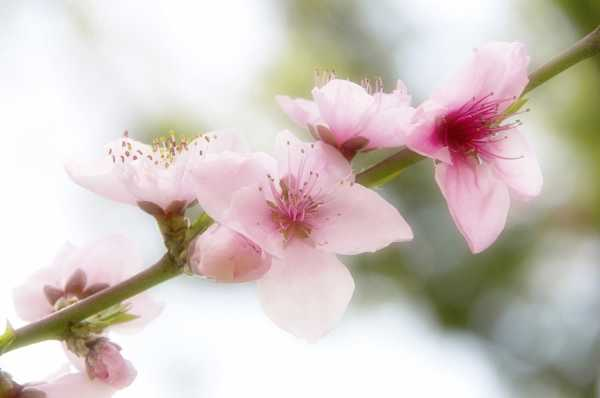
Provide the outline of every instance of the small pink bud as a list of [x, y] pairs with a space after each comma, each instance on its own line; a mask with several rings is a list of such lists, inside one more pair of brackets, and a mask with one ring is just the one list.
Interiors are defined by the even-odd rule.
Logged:
[[86, 358], [86, 365], [88, 374], [91, 379], [97, 379], [115, 388], [120, 389], [124, 388], [130, 385], [136, 377], [137, 373], [130, 361], [124, 359], [120, 352], [122, 348], [105, 338], [100, 338], [93, 343]]
[[214, 279], [220, 282], [244, 282], [258, 279], [270, 269], [271, 258], [258, 246], [241, 235], [223, 226], [213, 225], [193, 242], [190, 248], [189, 263], [195, 273]]

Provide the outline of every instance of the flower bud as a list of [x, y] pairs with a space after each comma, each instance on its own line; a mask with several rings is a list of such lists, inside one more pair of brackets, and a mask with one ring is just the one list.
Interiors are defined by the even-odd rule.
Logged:
[[193, 272], [220, 282], [244, 282], [258, 279], [269, 270], [271, 263], [271, 258], [258, 246], [243, 236], [223, 226], [213, 225], [193, 242], [190, 247], [188, 260]]
[[91, 379], [97, 379], [115, 388], [120, 389], [124, 388], [130, 385], [136, 377], [137, 373], [130, 361], [124, 359], [120, 352], [122, 348], [105, 338], [99, 338], [89, 345], [90, 350], [86, 357], [86, 366], [88, 374]]

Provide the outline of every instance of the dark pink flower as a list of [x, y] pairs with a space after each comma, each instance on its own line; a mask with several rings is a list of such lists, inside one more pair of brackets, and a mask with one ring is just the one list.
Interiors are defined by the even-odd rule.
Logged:
[[434, 159], [436, 180], [447, 202], [451, 215], [473, 253], [477, 253], [489, 247], [498, 237], [505, 225], [510, 203], [509, 190], [524, 200], [540, 194], [543, 179], [536, 157], [526, 139], [518, 130], [520, 121], [505, 121], [507, 108], [520, 96], [528, 81], [527, 68], [529, 59], [523, 44], [494, 42], [485, 45], [475, 51], [472, 58], [453, 81], [440, 89], [427, 101], [418, 107], [413, 128], [407, 137], [407, 146], [414, 151]]

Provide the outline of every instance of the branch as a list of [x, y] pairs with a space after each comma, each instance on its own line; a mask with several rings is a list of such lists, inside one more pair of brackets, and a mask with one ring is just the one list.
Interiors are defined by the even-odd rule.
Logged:
[[156, 263], [143, 271], [116, 285], [95, 294], [77, 303], [50, 315], [40, 320], [18, 329], [14, 333], [14, 339], [4, 352], [8, 352], [25, 346], [48, 340], [60, 340], [72, 325], [116, 304], [120, 303], [154, 286], [173, 278], [182, 272], [170, 256], [165, 255]]
[[524, 91], [522, 96], [545, 82], [576, 64], [584, 60], [600, 53], [600, 25], [593, 31], [577, 42], [571, 47], [542, 66], [528, 76], [530, 80]]
[[382, 185], [393, 179], [399, 175], [403, 169], [425, 158], [421, 155], [408, 149], [404, 149], [357, 174], [356, 181], [362, 185], [369, 187], [373, 187]]

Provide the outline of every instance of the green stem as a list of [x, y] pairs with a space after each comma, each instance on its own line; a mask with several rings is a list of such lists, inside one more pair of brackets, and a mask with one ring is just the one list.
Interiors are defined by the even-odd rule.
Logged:
[[197, 236], [202, 233], [212, 225], [213, 221], [207, 213], [202, 213], [186, 231], [185, 239], [186, 245], [190, 242]]
[[424, 158], [423, 156], [407, 149], [403, 149], [397, 153], [370, 167], [362, 172], [357, 174], [356, 181], [362, 185], [369, 187], [373, 187], [382, 185], [398, 176], [402, 170]]
[[[524, 90], [521, 97], [530, 91], [579, 62], [591, 57], [600, 53], [600, 25], [596, 29], [580, 40], [567, 50], [542, 66], [529, 75], [529, 83]], [[357, 174], [356, 180], [361, 184], [367, 186], [378, 186], [388, 182], [398, 176], [402, 170], [424, 158], [424, 157], [407, 149], [404, 149], [393, 155]]]
[[11, 344], [6, 348], [5, 352], [11, 351], [29, 345], [48, 340], [60, 340], [70, 326], [114, 305], [122, 302], [154, 286], [173, 278], [181, 273], [181, 268], [166, 254], [154, 265], [118, 284], [91, 296], [75, 304], [35, 322], [16, 330]]
[[600, 53], [600, 26], [599, 26], [568, 49], [545, 64], [529, 75], [529, 83], [524, 90], [523, 95], [576, 64], [584, 60]]

